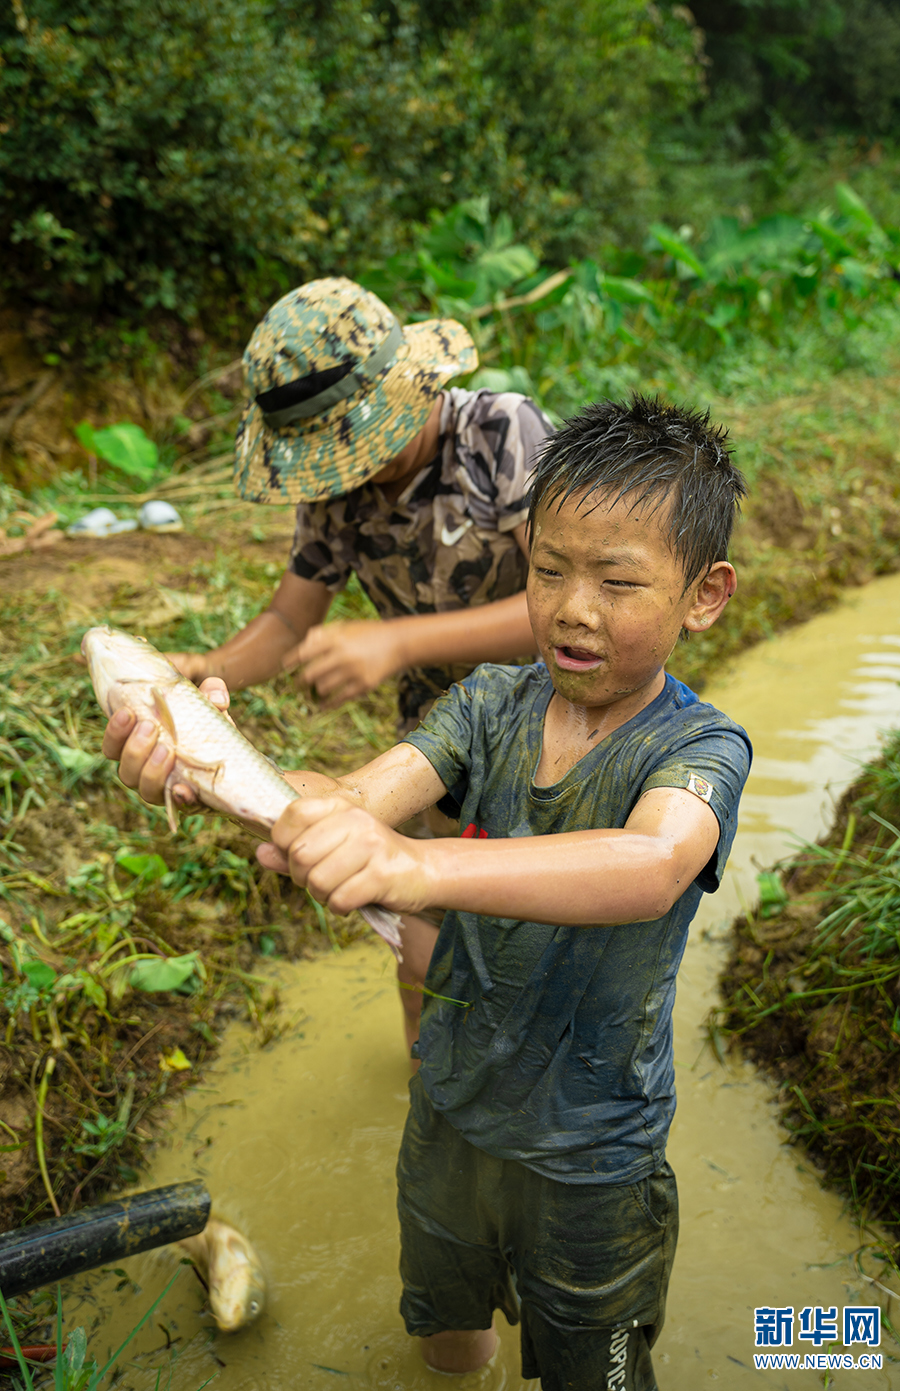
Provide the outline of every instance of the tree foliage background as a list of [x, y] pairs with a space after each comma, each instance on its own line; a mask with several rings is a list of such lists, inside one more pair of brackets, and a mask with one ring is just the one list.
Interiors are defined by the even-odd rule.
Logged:
[[5, 246], [3, 289], [62, 313], [133, 317], [161, 307], [186, 319], [211, 313], [236, 294], [252, 311], [292, 284], [323, 271], [357, 274], [411, 245], [431, 212], [486, 194], [493, 212], [512, 215], [518, 235], [540, 259], [559, 265], [608, 245], [638, 245], [654, 217], [673, 223], [752, 202], [755, 214], [782, 200], [800, 161], [814, 167], [828, 141], [868, 139], [890, 145], [900, 122], [900, 89], [889, 77], [900, 58], [900, 0], [699, 0], [696, 9], [632, 0], [377, 0], [10, 0], [0, 10], [0, 238]]

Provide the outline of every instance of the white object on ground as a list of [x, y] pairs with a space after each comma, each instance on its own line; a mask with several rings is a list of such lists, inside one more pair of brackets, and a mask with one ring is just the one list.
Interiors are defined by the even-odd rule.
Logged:
[[137, 529], [138, 523], [132, 519], [118, 519], [109, 508], [103, 507], [95, 509], [66, 528], [66, 535], [72, 537], [103, 538]]
[[110, 534], [110, 529], [117, 521], [114, 513], [108, 507], [100, 507], [93, 510], [70, 525], [66, 530], [66, 534], [70, 536], [104, 536]]
[[171, 532], [183, 530], [183, 522], [175, 508], [169, 503], [163, 500], [150, 500], [143, 505], [139, 513], [139, 520], [141, 527], [147, 530], [159, 532]]

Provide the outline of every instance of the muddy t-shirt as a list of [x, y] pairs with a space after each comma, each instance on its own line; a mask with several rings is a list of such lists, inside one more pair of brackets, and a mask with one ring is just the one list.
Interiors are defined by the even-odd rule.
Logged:
[[424, 753], [461, 807], [462, 834], [520, 837], [624, 826], [642, 793], [658, 787], [689, 789], [709, 804], [720, 825], [720, 841], [708, 864], [668, 913], [656, 921], [615, 926], [562, 926], [447, 911], [428, 973], [419, 1047], [422, 1083], [433, 1105], [475, 1145], [501, 1158], [512, 1158], [553, 1179], [581, 1183], [633, 1183], [661, 1166], [675, 1101], [671, 1018], [676, 974], [701, 893], [716, 890], [735, 834], [738, 801], [750, 764], [750, 742], [742, 729], [669, 675], [663, 691], [649, 706], [592, 749], [556, 785], [535, 786], [544, 718], [553, 690], [546, 667], [540, 663], [528, 668], [483, 665], [438, 701], [408, 741]]
[[[382, 618], [467, 608], [508, 597], [524, 589], [528, 564], [512, 532], [527, 518], [527, 495], [537, 448], [554, 427], [535, 404], [521, 394], [455, 389], [444, 392], [437, 452], [394, 503], [387, 500], [378, 485], [368, 482], [342, 496], [299, 505], [290, 568], [302, 578], [322, 583], [335, 593], [344, 587], [353, 571]], [[469, 665], [409, 669], [400, 679], [400, 717], [413, 722], [428, 703], [471, 670]]]

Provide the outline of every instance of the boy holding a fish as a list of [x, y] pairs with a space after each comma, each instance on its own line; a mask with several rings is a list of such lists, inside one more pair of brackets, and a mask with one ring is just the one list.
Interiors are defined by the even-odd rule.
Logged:
[[[267, 609], [223, 645], [206, 653], [169, 653], [176, 667], [194, 682], [220, 675], [232, 691], [267, 681], [284, 669], [297, 667], [328, 708], [359, 697], [399, 672], [400, 737], [413, 728], [438, 696], [482, 661], [506, 661], [534, 651], [525, 602], [527, 492], [534, 452], [553, 427], [531, 400], [516, 393], [446, 389], [451, 378], [474, 371], [478, 357], [466, 329], [450, 319], [400, 325], [383, 301], [347, 279], [332, 277], [307, 283], [277, 301], [257, 327], [243, 356], [249, 399], [236, 440], [236, 484], [242, 497], [261, 503], [296, 505], [296, 525], [289, 565]], [[422, 983], [440, 923], [440, 914], [404, 915], [403, 1005], [409, 1043], [417, 1037]], [[324, 622], [331, 602], [354, 572], [384, 622]], [[432, 810], [415, 829], [416, 834], [456, 834], [456, 826]]]
[[[719, 430], [698, 414], [637, 398], [588, 407], [547, 444], [536, 469], [530, 515], [529, 616], [543, 663], [530, 667], [483, 666], [450, 690], [403, 742], [353, 775], [336, 780], [307, 772], [288, 775], [298, 793], [257, 855], [342, 913], [371, 902], [414, 913], [440, 904], [447, 909], [428, 977], [417, 1073], [398, 1166], [404, 1318], [432, 1368], [462, 1374], [486, 1364], [495, 1349], [494, 1310], [522, 1324], [522, 1374], [552, 1391], [656, 1391], [650, 1349], [660, 1329], [677, 1233], [677, 1196], [664, 1148], [675, 1104], [671, 1020], [677, 970], [701, 892], [716, 890], [731, 844], [751, 751], [744, 731], [664, 672], [678, 637], [704, 631], [719, 617], [736, 587], [726, 549], [744, 485]], [[104, 745], [126, 784], [159, 803], [172, 761], [151, 759], [155, 736], [137, 732], [126, 714], [111, 722]], [[454, 840], [414, 841], [391, 829], [450, 791], [475, 833]], [[225, 700], [220, 682], [205, 689]]]

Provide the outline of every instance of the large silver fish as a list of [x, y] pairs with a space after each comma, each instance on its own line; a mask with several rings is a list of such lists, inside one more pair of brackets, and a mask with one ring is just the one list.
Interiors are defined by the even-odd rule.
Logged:
[[[268, 831], [297, 793], [268, 760], [163, 655], [143, 638], [135, 637], [103, 625], [86, 631], [81, 644], [97, 699], [108, 717], [124, 706], [140, 720], [151, 720], [158, 726], [159, 740], [175, 753], [176, 761], [165, 788], [166, 808], [171, 829], [178, 830], [172, 788], [177, 784], [188, 785], [205, 804]], [[374, 904], [360, 909], [362, 916], [400, 957], [401, 940], [398, 915]]]
[[249, 1240], [231, 1225], [211, 1217], [204, 1229], [199, 1235], [181, 1240], [178, 1245], [184, 1249], [194, 1262], [208, 1291], [210, 1308], [220, 1330], [224, 1332], [236, 1332], [255, 1320], [265, 1307], [266, 1283], [259, 1257]]

